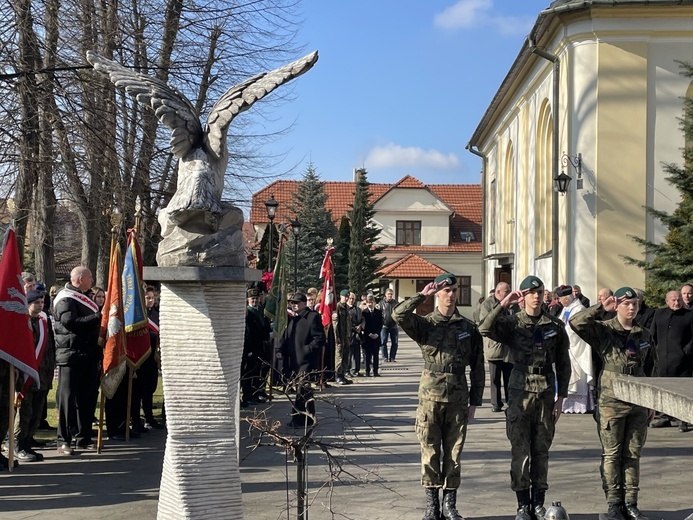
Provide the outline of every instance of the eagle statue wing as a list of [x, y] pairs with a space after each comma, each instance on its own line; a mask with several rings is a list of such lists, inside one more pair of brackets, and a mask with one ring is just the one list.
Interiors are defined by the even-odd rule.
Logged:
[[122, 88], [131, 96], [141, 103], [150, 106], [158, 119], [172, 130], [172, 135], [170, 141], [172, 152], [177, 158], [184, 158], [192, 149], [202, 145], [203, 135], [201, 123], [195, 109], [187, 98], [174, 87], [156, 78], [130, 70], [115, 62], [104, 57], [93, 51], [87, 51], [86, 56], [88, 62], [99, 72], [107, 74], [116, 87]]
[[224, 157], [227, 153], [226, 137], [229, 125], [238, 114], [247, 110], [257, 101], [276, 88], [308, 71], [318, 61], [318, 52], [314, 51], [303, 58], [269, 72], [259, 74], [227, 90], [213, 106], [208, 118], [205, 133], [205, 138], [208, 150], [218, 158]]

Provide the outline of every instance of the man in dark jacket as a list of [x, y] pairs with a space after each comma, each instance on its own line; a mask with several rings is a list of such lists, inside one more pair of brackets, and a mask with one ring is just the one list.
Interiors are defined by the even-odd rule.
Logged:
[[247, 291], [247, 300], [243, 357], [241, 365], [241, 407], [245, 408], [249, 405], [254, 405], [267, 401], [261, 383], [262, 358], [265, 347], [265, 342], [269, 340], [271, 330], [269, 324], [258, 308], [259, 289], [250, 287]]
[[[392, 289], [388, 288], [385, 292], [385, 297], [380, 301], [379, 306], [383, 319], [383, 324], [380, 336], [381, 342], [380, 353], [382, 361], [394, 362], [398, 348], [398, 327], [392, 316], [392, 312], [397, 302], [394, 298], [394, 293]], [[390, 340], [390, 348], [388, 354], [388, 336]]]
[[366, 375], [371, 376], [371, 367], [373, 377], [379, 377], [379, 348], [381, 344], [381, 339], [380, 334], [383, 327], [383, 316], [381, 310], [376, 308], [373, 294], [366, 296], [366, 308], [361, 311], [365, 322], [363, 347], [365, 356], [366, 370]]
[[590, 301], [581, 291], [581, 287], [578, 285], [573, 285], [572, 288], [574, 297], [579, 300], [583, 305], [586, 308], [590, 307]]
[[278, 354], [284, 361], [285, 373], [290, 385], [296, 385], [296, 397], [292, 412], [292, 419], [288, 425], [295, 428], [310, 426], [315, 422], [315, 408], [312, 391], [308, 379], [308, 373], [319, 368], [319, 354], [325, 342], [325, 336], [320, 314], [307, 308], [307, 298], [305, 294], [297, 292], [288, 300], [293, 312], [278, 347]]
[[[93, 449], [92, 434], [92, 421], [94, 414], [99, 381], [99, 363], [102, 357], [102, 350], [98, 343], [101, 315], [97, 306], [85, 293], [91, 288], [93, 279], [90, 270], [85, 267], [79, 266], [72, 269], [70, 281], [56, 296], [54, 304], [54, 324], [56, 348], [56, 363], [59, 368], [59, 379], [57, 396], [58, 414], [57, 450], [59, 455], [72, 455], [72, 428], [76, 427], [76, 438], [78, 449]], [[76, 419], [76, 424], [71, 424]]]
[[[691, 377], [693, 373], [693, 313], [684, 308], [681, 293], [677, 291], [669, 291], [666, 296], [666, 307], [655, 311], [651, 327], [651, 335], [656, 347], [658, 356], [658, 376], [663, 377]], [[663, 414], [651, 423], [651, 427], [659, 427], [670, 426], [672, 418], [667, 415]], [[681, 421], [679, 428], [682, 432], [688, 432], [688, 423]]]

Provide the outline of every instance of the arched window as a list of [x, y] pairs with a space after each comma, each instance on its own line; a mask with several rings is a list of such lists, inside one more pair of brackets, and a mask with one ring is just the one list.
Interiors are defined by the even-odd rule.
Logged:
[[514, 218], [515, 220], [515, 187], [516, 177], [513, 142], [509, 141], [506, 149], [503, 167], [503, 184], [502, 193], [503, 193], [501, 226], [503, 230], [502, 243], [502, 248], [505, 252], [514, 250], [513, 241], [515, 234]]
[[548, 99], [544, 99], [541, 106], [537, 123], [537, 132], [535, 152], [535, 172], [534, 189], [535, 193], [534, 212], [535, 240], [535, 258], [551, 250], [552, 204], [552, 138], [553, 116]]

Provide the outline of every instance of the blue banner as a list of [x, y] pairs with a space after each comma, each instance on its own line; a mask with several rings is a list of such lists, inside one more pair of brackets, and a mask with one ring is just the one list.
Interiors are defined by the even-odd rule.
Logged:
[[131, 235], [129, 238], [129, 242], [124, 262], [122, 278], [123, 305], [124, 323], [126, 332], [132, 332], [148, 326], [148, 318], [144, 301], [144, 292], [140, 275], [141, 269], [141, 257], [136, 239]]

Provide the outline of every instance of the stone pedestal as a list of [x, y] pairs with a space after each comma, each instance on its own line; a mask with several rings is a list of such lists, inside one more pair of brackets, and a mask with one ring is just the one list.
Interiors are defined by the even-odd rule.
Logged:
[[247, 281], [260, 279], [260, 271], [244, 268], [221, 267], [217, 268], [189, 267], [151, 268], [144, 267], [145, 280], [158, 280], [162, 283], [160, 313], [161, 365], [168, 434], [165, 451], [158, 508], [158, 520], [207, 519], [222, 520], [243, 518], [240, 477], [238, 462], [238, 387], [245, 326], [245, 293]]

